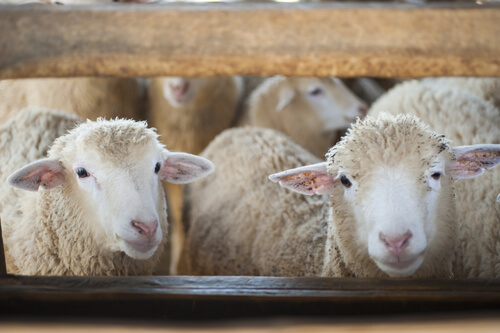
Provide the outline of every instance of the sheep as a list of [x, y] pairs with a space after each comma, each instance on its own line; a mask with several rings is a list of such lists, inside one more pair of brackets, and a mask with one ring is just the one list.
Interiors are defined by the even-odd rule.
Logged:
[[480, 98], [493, 103], [498, 108], [500, 108], [500, 78], [485, 78], [463, 77], [442, 77], [440, 78], [427, 78], [422, 80], [424, 84], [432, 84], [438, 87], [445, 87], [449, 88], [452, 87], [464, 90], [475, 95]]
[[319, 157], [323, 156], [337, 138], [337, 131], [345, 130], [358, 117], [363, 117], [367, 111], [367, 105], [356, 96], [337, 78], [291, 77], [275, 76], [264, 81], [252, 92], [248, 99], [248, 104], [239, 125], [249, 125], [275, 129], [286, 134], [305, 148]]
[[[199, 154], [218, 133], [234, 124], [237, 114], [240, 99], [243, 89], [243, 81], [240, 76], [233, 77], [204, 77], [196, 78], [164, 77], [152, 78], [149, 87], [149, 108], [148, 119], [151, 125], [157, 128], [158, 132], [168, 143], [168, 149], [176, 151], [183, 151], [194, 154]], [[166, 185], [171, 212], [172, 250], [171, 267], [167, 269], [175, 275], [175, 267], [181, 250], [184, 237], [181, 224], [182, 186], [168, 184]], [[158, 272], [165, 272], [167, 268], [163, 263], [164, 270]]]
[[39, 107], [62, 110], [76, 114], [83, 118], [94, 120], [101, 116], [109, 118], [121, 117], [126, 118], [133, 118], [138, 120], [143, 118], [140, 113], [143, 101], [142, 100], [143, 89], [135, 79], [121, 78], [78, 77], [80, 78], [56, 78], [0, 80], [0, 122], [4, 123], [8, 119], [12, 117], [18, 110], [28, 107]]
[[[32, 156], [44, 149], [37, 146], [39, 139], [47, 136], [46, 132], [62, 127], [56, 124], [74, 121], [75, 116], [53, 111], [31, 109], [23, 111], [0, 127], [0, 146], [5, 157], [12, 153], [14, 162], [2, 166], [0, 175], [1, 193], [8, 190], [5, 186], [13, 186], [14, 198], [7, 200], [4, 195], [0, 204], [1, 220], [5, 246], [8, 273], [28, 275], [72, 275], [97, 276], [151, 275], [165, 246], [167, 222], [167, 206], [161, 180], [180, 184], [193, 181], [212, 172], [214, 167], [210, 161], [191, 154], [170, 152], [158, 141], [156, 131], [148, 128], [146, 123], [123, 119], [86, 121], [56, 139], [51, 146], [46, 157]], [[35, 152], [27, 158], [37, 158], [34, 162], [24, 165], [18, 165], [17, 150]], [[35, 127], [46, 122], [51, 126], [43, 129]], [[26, 131], [19, 132], [21, 122]], [[25, 142], [17, 140], [28, 137]]]
[[194, 154], [199, 154], [216, 135], [233, 124], [240, 96], [243, 90], [241, 77], [210, 77], [192, 78], [170, 77], [161, 77], [152, 79], [149, 89], [149, 110], [148, 119], [151, 125], [157, 128], [159, 134], [168, 139], [170, 149], [188, 152]]
[[[457, 229], [462, 217], [455, 213], [454, 181], [458, 179], [477, 176], [500, 162], [500, 145], [489, 144], [454, 147], [444, 136], [432, 131], [415, 116], [380, 114], [377, 118], [369, 116], [353, 125], [342, 140], [329, 150], [326, 162], [322, 162], [281, 134], [268, 129], [244, 128], [225, 131], [210, 144], [202, 155], [217, 164], [217, 170], [213, 175], [187, 187], [185, 202], [187, 237], [180, 268], [183, 274], [309, 276], [384, 278], [390, 277], [449, 278], [454, 276], [455, 250], [457, 246]], [[284, 190], [266, 179], [270, 173], [269, 179], [293, 191]], [[464, 205], [467, 201], [458, 201], [457, 206]], [[469, 204], [474, 205], [481, 199], [477, 198]], [[496, 171], [496, 185], [500, 184]], [[493, 218], [498, 223], [498, 212]]]
[[[456, 145], [471, 145], [486, 142], [494, 144], [500, 143], [500, 111], [499, 107], [500, 79], [496, 78], [428, 78], [423, 80], [413, 80], [398, 85], [372, 105], [369, 114], [375, 116], [382, 112], [387, 112], [393, 114], [406, 113], [415, 115], [428, 124], [434, 132], [442, 133]], [[498, 172], [486, 174], [479, 179], [473, 179], [455, 183], [457, 202], [466, 204], [457, 204], [456, 210], [461, 222], [459, 238], [459, 251], [456, 267], [456, 276], [465, 277], [500, 277], [500, 227], [499, 223], [500, 208], [496, 201], [500, 179]], [[492, 184], [491, 188], [484, 184]], [[485, 221], [480, 223], [471, 221]]]

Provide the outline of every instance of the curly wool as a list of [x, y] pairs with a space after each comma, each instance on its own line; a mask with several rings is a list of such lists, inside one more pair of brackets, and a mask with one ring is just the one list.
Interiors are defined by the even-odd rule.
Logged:
[[15, 116], [20, 109], [28, 107], [45, 108], [67, 111], [83, 118], [94, 120], [101, 116], [109, 118], [119, 117], [141, 119], [139, 112], [143, 104], [141, 88], [136, 79], [121, 78], [76, 77], [78, 78], [47, 78], [4, 80], [0, 80], [0, 121], [4, 122], [8, 119]]
[[317, 196], [307, 197], [281, 188], [268, 180], [268, 175], [272, 173], [306, 164], [320, 162], [317, 158], [293, 142], [286, 136], [274, 130], [245, 127], [223, 131], [204, 151], [203, 156], [210, 159], [217, 167], [213, 174], [197, 182], [187, 186], [185, 214], [185, 220], [189, 224], [186, 242], [179, 267], [179, 274], [210, 275], [266, 275], [285, 276], [316, 275], [320, 273], [326, 230], [326, 221], [319, 217], [326, 214], [325, 198]]

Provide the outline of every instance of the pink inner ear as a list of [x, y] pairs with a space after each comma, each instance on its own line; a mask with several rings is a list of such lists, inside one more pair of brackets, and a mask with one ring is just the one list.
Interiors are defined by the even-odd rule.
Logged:
[[64, 175], [60, 172], [54, 171], [48, 167], [42, 167], [44, 168], [35, 169], [28, 173], [18, 180], [21, 182], [27, 182], [31, 181], [32, 183], [42, 187], [48, 189], [58, 186], [64, 182]]
[[476, 161], [458, 160], [460, 161], [455, 161], [450, 164], [450, 168], [453, 178], [460, 179], [472, 178], [477, 176], [483, 173], [484, 171], [482, 163]]
[[486, 170], [494, 167], [500, 162], [500, 153], [498, 150], [488, 149], [477, 149], [475, 150], [471, 150], [457, 156], [457, 160], [453, 161], [450, 165], [451, 175], [456, 179], [462, 179], [473, 178], [482, 174]]
[[294, 190], [298, 192], [311, 195], [314, 194], [325, 194], [330, 193], [333, 189], [334, 178], [327, 174], [321, 172], [313, 171], [307, 171], [303, 172], [289, 175], [284, 177], [279, 180], [279, 184], [283, 186]]
[[64, 181], [64, 176], [59, 172], [57, 172], [50, 170], [44, 173], [40, 176], [39, 181], [41, 186], [48, 189], [51, 188], [55, 187], [63, 183]]

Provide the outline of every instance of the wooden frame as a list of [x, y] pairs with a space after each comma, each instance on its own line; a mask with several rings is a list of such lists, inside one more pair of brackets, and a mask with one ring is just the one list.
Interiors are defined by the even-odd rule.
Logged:
[[[0, 78], [89, 76], [226, 75], [240, 74], [263, 75], [282, 74], [287, 75], [409, 77], [459, 75], [470, 76], [500, 76], [500, 5], [441, 4], [420, 6], [385, 3], [353, 4], [300, 4], [294, 5], [260, 4], [241, 4], [206, 6], [172, 6], [144, 5], [72, 7], [42, 6], [0, 6]], [[236, 314], [245, 316], [308, 315], [323, 316], [463, 310], [489, 310], [497, 312], [500, 308], [500, 280], [372, 280], [316, 278], [230, 277], [138, 277], [134, 278], [56, 277], [27, 277], [6, 275], [3, 251], [0, 251], [0, 314], [31, 314], [36, 310], [48, 315], [99, 316], [129, 316], [130, 312], [118, 311], [133, 305], [138, 317], [173, 318], [222, 318]]]
[[158, 277], [36, 277], [9, 276], [0, 280], [0, 313], [6, 315], [33, 314], [58, 317], [76, 316], [111, 317], [129, 318], [133, 308], [133, 318], [194, 319], [218, 319], [284, 316], [305, 317], [309, 316], [334, 318], [349, 315], [385, 315], [430, 313], [441, 314], [454, 311], [485, 312], [498, 311], [500, 307], [500, 280], [419, 280], [332, 278], [230, 277], [204, 277], [180, 276]]
[[391, 77], [454, 76], [500, 76], [500, 45], [497, 40], [500, 33], [500, 4], [481, 5], [448, 3], [419, 6], [388, 3], [259, 4], [236, 3], [209, 6], [197, 5], [169, 6], [155, 5], [95, 6], [83, 7], [61, 6], [0, 6], [0, 78], [87, 76], [150, 76], [167, 75], [200, 76], [245, 74], [250, 75], [291, 75], [351, 77], [360, 76]]

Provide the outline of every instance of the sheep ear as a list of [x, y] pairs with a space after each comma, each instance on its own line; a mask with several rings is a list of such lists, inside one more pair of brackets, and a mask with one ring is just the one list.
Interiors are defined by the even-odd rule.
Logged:
[[314, 164], [288, 170], [270, 175], [269, 179], [274, 182], [278, 182], [281, 186], [302, 194], [308, 195], [319, 194], [317, 195], [333, 193], [335, 178], [327, 173], [327, 162], [321, 162], [323, 163]]
[[44, 158], [27, 165], [10, 175], [7, 179], [8, 184], [18, 188], [30, 191], [38, 191], [39, 187], [46, 189], [51, 189], [62, 184], [65, 180], [64, 168], [57, 158]]
[[295, 94], [294, 90], [288, 87], [287, 87], [280, 89], [279, 95], [279, 99], [278, 103], [276, 107], [276, 111], [279, 112], [283, 110], [288, 104], [290, 104], [293, 99], [295, 95]]
[[184, 184], [189, 183], [206, 176], [212, 173], [215, 169], [214, 163], [202, 157], [186, 153], [178, 153], [168, 152], [161, 168], [159, 172], [160, 178], [168, 182], [176, 184]]
[[476, 145], [454, 147], [455, 159], [450, 166], [451, 174], [454, 179], [465, 179], [477, 177], [484, 173], [485, 170], [491, 169], [500, 163], [500, 144], [482, 144]]

